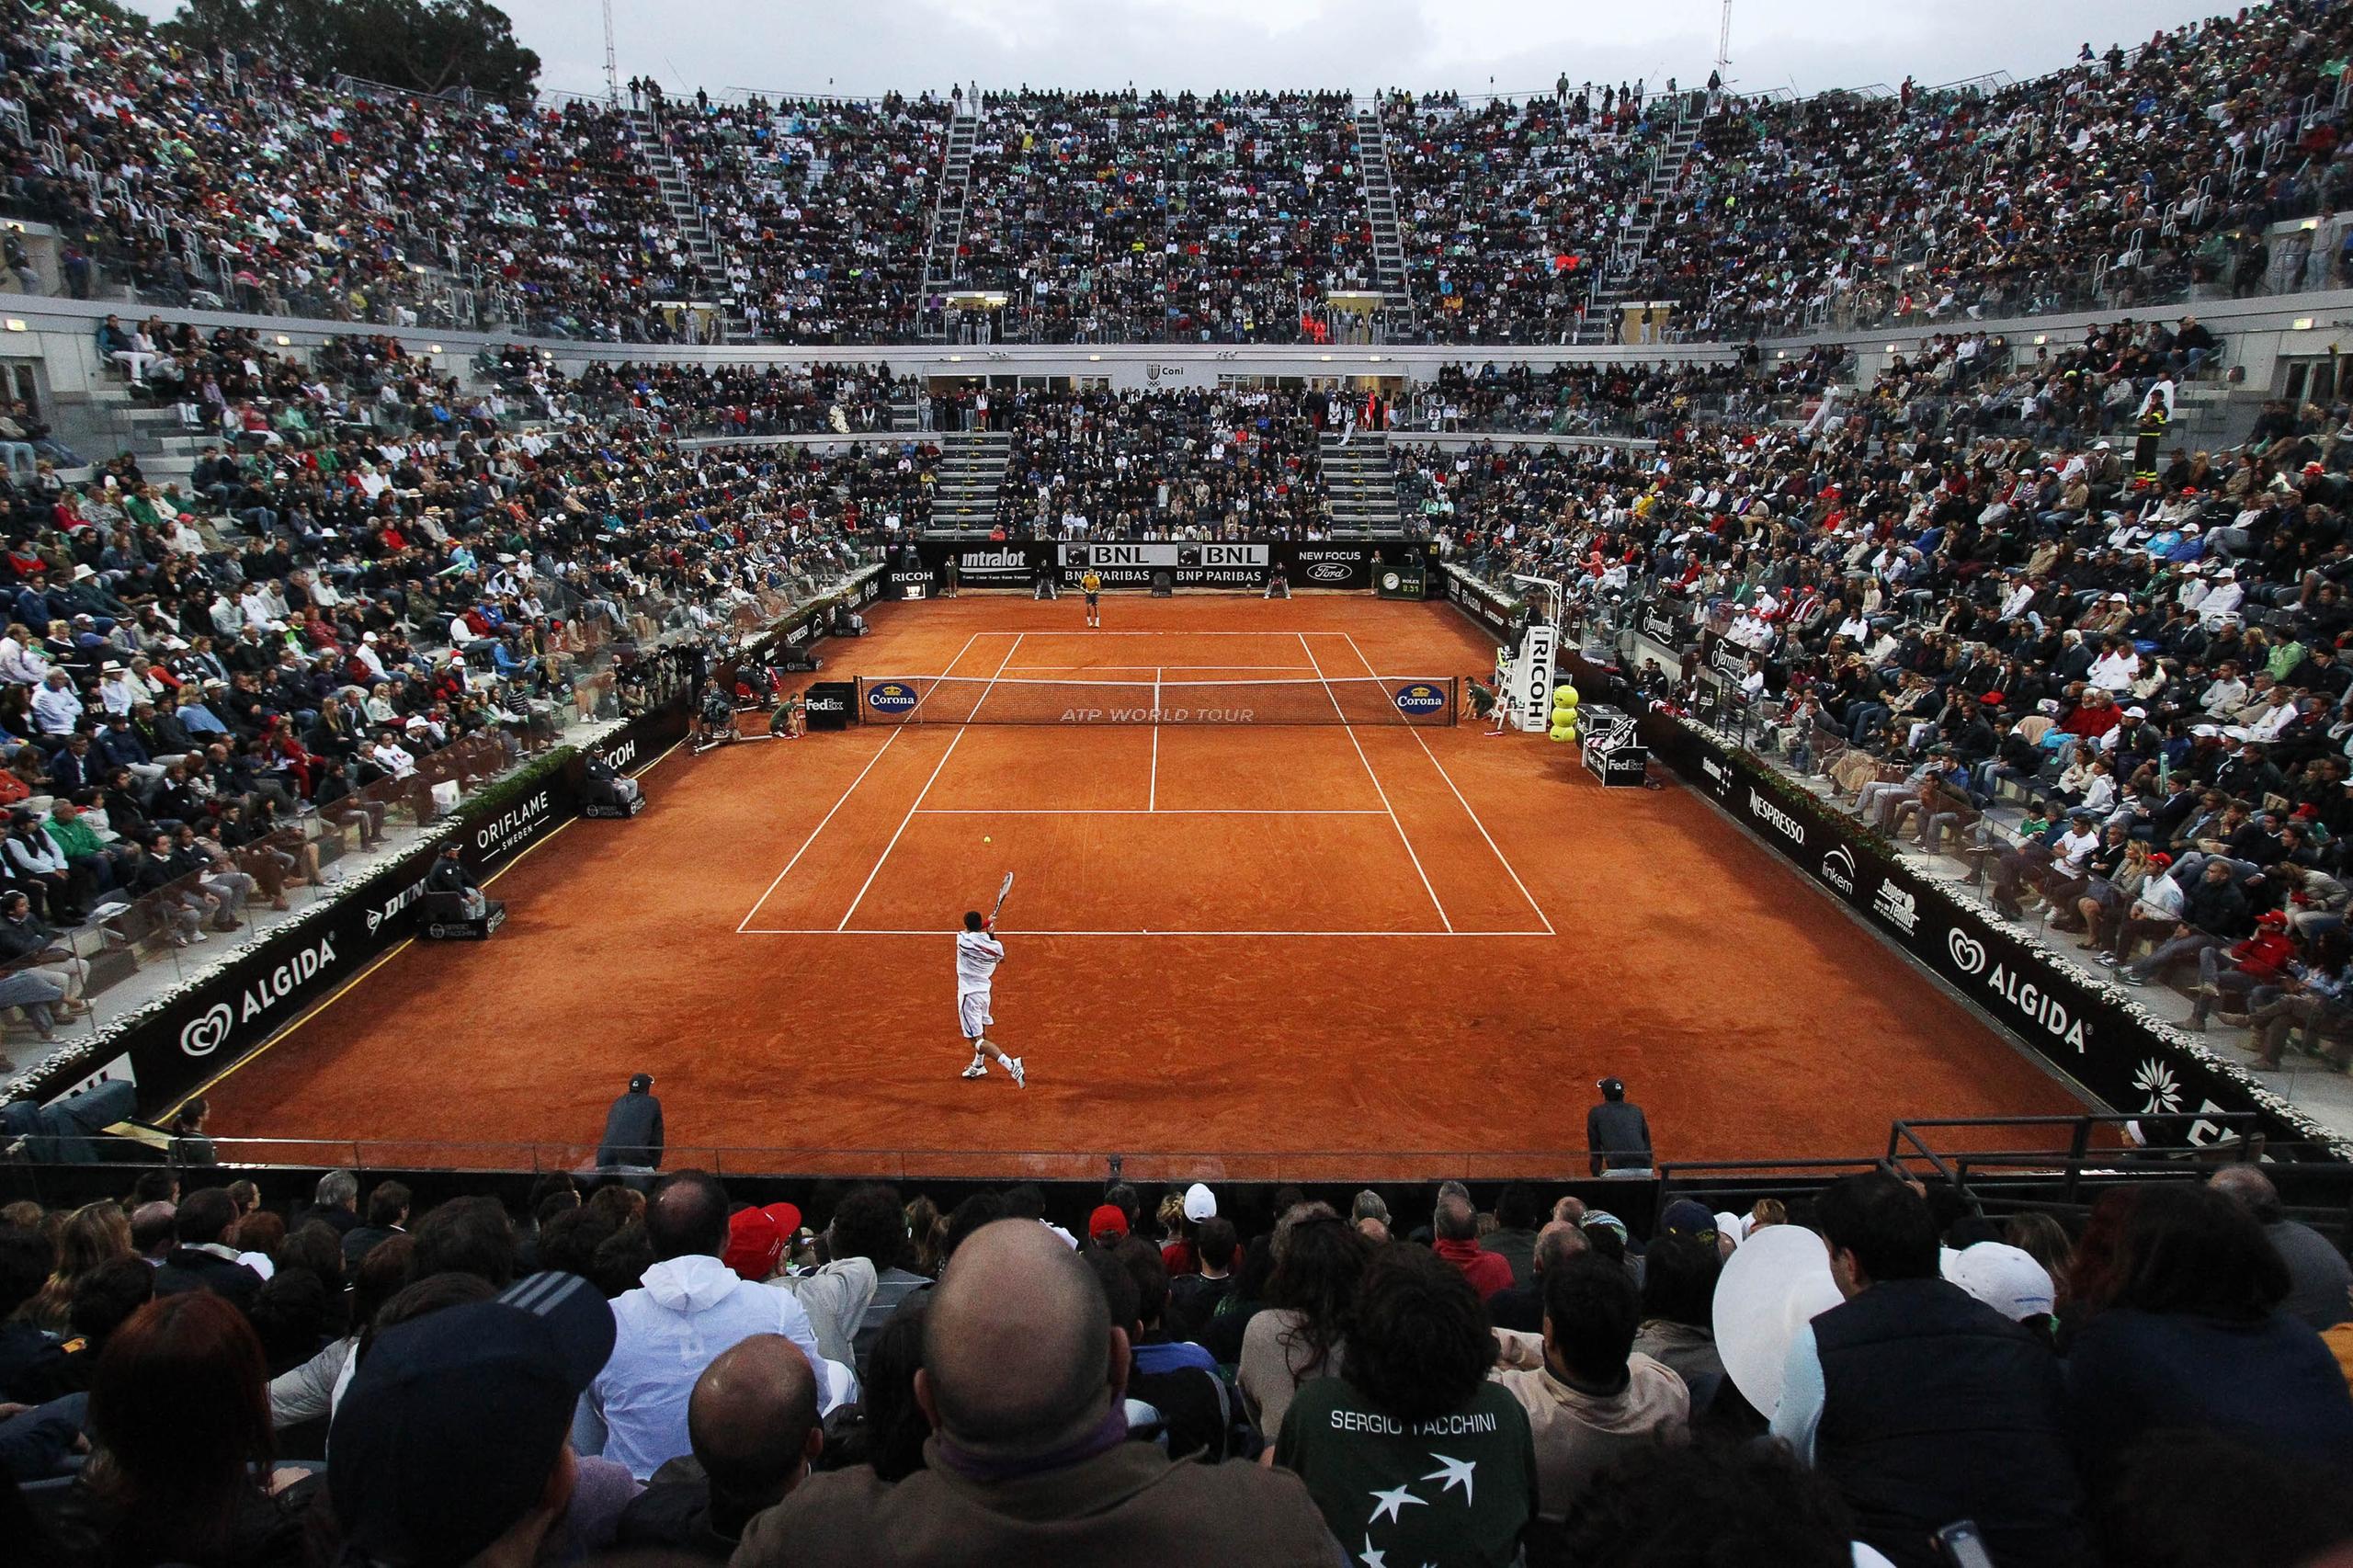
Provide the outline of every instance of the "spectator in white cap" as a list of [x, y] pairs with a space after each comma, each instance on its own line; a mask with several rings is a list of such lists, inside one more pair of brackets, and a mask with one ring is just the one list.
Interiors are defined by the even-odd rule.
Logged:
[[1195, 1239], [1199, 1223], [1217, 1215], [1217, 1204], [1213, 1191], [1200, 1182], [1192, 1183], [1184, 1193], [1168, 1227], [1168, 1239], [1161, 1249], [1164, 1267], [1171, 1278], [1199, 1272], [1199, 1261]]
[[1996, 1242], [1981, 1242], [1946, 1256], [1943, 1270], [1946, 1278], [1981, 1302], [1995, 1309], [2014, 1323], [2047, 1329], [2055, 1312], [2055, 1285], [2047, 1269], [2030, 1255], [2017, 1246]]

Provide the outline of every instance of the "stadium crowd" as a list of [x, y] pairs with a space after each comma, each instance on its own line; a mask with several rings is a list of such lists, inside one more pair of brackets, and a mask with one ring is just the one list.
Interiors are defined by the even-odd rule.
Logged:
[[1347, 94], [1180, 94], [1023, 92], [989, 97], [981, 122], [959, 259], [961, 280], [1009, 291], [1023, 334], [1040, 343], [1146, 338], [1199, 342], [1296, 341], [1313, 333], [1309, 319], [1331, 287], [1367, 287], [1372, 266]]
[[[1612, 252], [1629, 267], [1608, 279], [1624, 298], [1671, 302], [1676, 333], [1722, 339], [1825, 322], [1836, 329], [2243, 292], [2338, 275], [2340, 257], [2274, 251], [2265, 226], [2344, 206], [2343, 118], [2353, 15], [2331, 0], [2285, 0], [2166, 31], [2027, 82], [1790, 98], [1586, 86], [1518, 99], [1392, 93], [1375, 100], [1398, 192], [1407, 278], [1428, 339], [1466, 344], [1573, 341]], [[801, 102], [632, 95], [633, 108], [552, 98], [529, 106], [468, 104], [309, 82], [265, 57], [227, 62], [173, 51], [117, 14], [73, 4], [8, 10], [0, 210], [61, 227], [65, 290], [87, 296], [103, 272], [152, 301], [425, 325], [507, 322], [541, 334], [676, 342], [731, 314], [756, 339], [807, 344], [906, 340], [929, 317], [922, 259], [941, 204], [946, 129], [962, 97]], [[1010, 293], [1001, 330], [1027, 340], [1301, 341], [1327, 335], [1326, 291], [1375, 286], [1351, 95], [1074, 93], [1023, 89], [984, 97], [951, 281]], [[699, 252], [665, 200], [645, 148], [675, 156], [722, 260]], [[679, 301], [714, 307], [698, 324]], [[1698, 141], [1672, 132], [1696, 113]]]
[[188, 1165], [143, 1173], [127, 1196], [55, 1210], [19, 1202], [0, 1212], [0, 1452], [15, 1559], [28, 1563], [282, 1568], [356, 1561], [423, 1568], [570, 1560], [631, 1547], [739, 1564], [1031, 1561], [1527, 1563], [1711, 1564], [1728, 1538], [1753, 1562], [1932, 1568], [1938, 1529], [1968, 1519], [2000, 1564], [2304, 1562], [2353, 1537], [2353, 1275], [2327, 1239], [2290, 1217], [2258, 1167], [2105, 1190], [2076, 1226], [2034, 1210], [1990, 1221], [1958, 1195], [1868, 1173], [1738, 1216], [1677, 1200], [1650, 1226], [1515, 1182], [1483, 1213], [1458, 1183], [1397, 1199], [1368, 1188], [1343, 1213], [1298, 1191], [1112, 1188], [1065, 1229], [1034, 1185], [973, 1194], [949, 1211], [875, 1184], [838, 1192], [823, 1213], [736, 1202], [712, 1176], [538, 1177], [519, 1215], [481, 1194], [423, 1207], [404, 1182], [328, 1172], [307, 1204], [266, 1206], [251, 1181], [207, 1185], [209, 1146], [188, 1140]]
[[1649, 206], [1650, 162], [1665, 152], [1654, 125], [1635, 108], [1620, 117], [1614, 99], [1597, 115], [1583, 91], [1567, 98], [1490, 99], [1473, 109], [1453, 94], [1391, 95], [1381, 106], [1407, 254], [1409, 284], [1437, 341], [1472, 344], [1572, 343], [1588, 308], [1596, 271], [1612, 244]]
[[999, 524], [1009, 534], [1044, 538], [1302, 538], [1323, 526], [1328, 504], [1321, 482], [1320, 442], [1333, 403], [1321, 393], [1189, 390], [1048, 392], [1022, 390], [992, 400], [992, 426], [1012, 432], [1011, 456], [999, 500]]
[[648, 104], [662, 144], [683, 166], [704, 219], [726, 250], [724, 293], [755, 340], [793, 343], [889, 342], [913, 338], [922, 276], [921, 258], [938, 194], [949, 106], [932, 98], [771, 103], [758, 96], [731, 105], [699, 93], [693, 100], [654, 97]]
[[[1835, 329], [1965, 316], [1980, 319], [2093, 302], [2120, 307], [2200, 291], [2224, 295], [2257, 292], [2271, 263], [2267, 224], [2337, 210], [2353, 178], [2344, 163], [2345, 58], [2353, 42], [2353, 11], [2325, 0], [2286, 0], [2157, 33], [2131, 55], [2113, 48], [2064, 71], [1987, 92], [1972, 85], [1870, 97], [1833, 93], [1797, 102], [1729, 101], [1710, 120], [1630, 284], [1633, 296], [1677, 299], [1688, 336], [1722, 339], [1824, 322]], [[2315, 283], [2335, 279], [2337, 258], [2324, 256]]]
[[[548, 745], [570, 718], [611, 716], [622, 700], [614, 650], [675, 636], [733, 637], [840, 581], [871, 552], [866, 538], [926, 517], [935, 449], [910, 441], [822, 456], [801, 448], [686, 448], [633, 420], [518, 429], [513, 420], [576, 396], [527, 352], [494, 358], [484, 389], [470, 392], [389, 337], [335, 339], [306, 362], [266, 348], [252, 330], [197, 331], [150, 320], [109, 355], [152, 396], [182, 403], [205, 442], [185, 483], [151, 484], [127, 453], [70, 485], [36, 439], [17, 443], [1, 483], [0, 807], [12, 812], [0, 858], [0, 902], [21, 895], [26, 937], [5, 944], [0, 999], [41, 1037], [84, 1007], [91, 975], [73, 938], [86, 925], [120, 946], [189, 945], [242, 925], [249, 903], [288, 908], [287, 890], [335, 877], [317, 843], [327, 833], [374, 847], [392, 811], [421, 823], [437, 814], [436, 786], [468, 786]], [[825, 369], [771, 380], [772, 409], [872, 409], [870, 377]]]
[[710, 285], [670, 226], [653, 177], [636, 164], [620, 115], [582, 102], [517, 109], [336, 89], [311, 83], [263, 57], [230, 63], [168, 49], [114, 12], [73, 5], [11, 7], [0, 48], [9, 62], [7, 210], [58, 225], [68, 240], [66, 288], [86, 298], [100, 265], [157, 302], [381, 322], [475, 320], [449, 304], [456, 289], [502, 301], [514, 324], [560, 335], [668, 339], [655, 299], [705, 294]]
[[[1637, 462], [1610, 450], [1508, 447], [1402, 453], [1401, 488], [1452, 557], [1502, 582], [1518, 573], [1559, 578], [1606, 619], [1646, 603], [1689, 625], [1693, 644], [1670, 700], [1699, 702], [1699, 658], [1722, 653], [1745, 670], [1713, 712], [1834, 789], [1875, 828], [1961, 858], [1998, 914], [2020, 919], [2029, 904], [2127, 985], [2177, 978], [2195, 999], [2188, 1027], [2249, 1028], [2258, 1067], [2279, 1069], [2290, 1038], [2341, 1072], [2353, 1061], [2353, 958], [2344, 931], [2353, 724], [2340, 644], [2353, 630], [2347, 410], [2270, 404], [2245, 447], [2215, 453], [2165, 445], [2177, 385], [2212, 353], [2211, 336], [2190, 319], [2093, 327], [2076, 343], [2025, 349], [1971, 334], [1934, 339], [1849, 397], [1831, 382], [1832, 358], [1765, 372], [1784, 387], [1813, 375], [1824, 392], [1806, 421], [1771, 428], [1686, 420]], [[1998, 821], [2008, 800], [2025, 803], [2023, 823]]]
[[593, 362], [570, 382], [571, 396], [562, 409], [601, 419], [641, 415], [665, 434], [686, 437], [717, 436], [748, 437], [784, 434], [869, 434], [891, 429], [894, 404], [903, 401], [919, 405], [922, 395], [914, 378], [896, 377], [884, 367], [819, 364], [802, 366], [688, 363], [608, 363]]

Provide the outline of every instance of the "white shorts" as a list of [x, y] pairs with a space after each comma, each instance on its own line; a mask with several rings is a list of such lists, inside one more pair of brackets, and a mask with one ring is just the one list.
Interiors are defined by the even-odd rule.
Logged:
[[959, 1007], [963, 1035], [970, 1040], [977, 1040], [983, 1037], [988, 1027], [994, 1023], [991, 1009], [991, 992], [983, 991], [960, 993]]

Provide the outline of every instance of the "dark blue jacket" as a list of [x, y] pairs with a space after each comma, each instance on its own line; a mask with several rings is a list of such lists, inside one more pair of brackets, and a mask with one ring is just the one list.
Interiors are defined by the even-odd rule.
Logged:
[[1975, 1520], [1994, 1561], [2004, 1568], [2072, 1568], [2086, 1555], [2079, 1523], [2081, 1495], [2064, 1431], [2063, 1383], [2057, 1360], [2046, 1344], [1948, 1281], [1933, 1278], [1880, 1282], [1812, 1321], [1826, 1392], [1815, 1439], [1814, 1464], [1837, 1488], [1854, 1514], [1858, 1537], [1902, 1568], [1939, 1568], [1932, 1533], [1961, 1519]]
[[2084, 1327], [2066, 1360], [2071, 1434], [2087, 1479], [2097, 1487], [2126, 1449], [2146, 1433], [2171, 1428], [2216, 1429], [2273, 1453], [2314, 1461], [2353, 1473], [2353, 1396], [2336, 1362], [2314, 1329], [2281, 1310], [2252, 1324], [2119, 1308], [2101, 1312]]

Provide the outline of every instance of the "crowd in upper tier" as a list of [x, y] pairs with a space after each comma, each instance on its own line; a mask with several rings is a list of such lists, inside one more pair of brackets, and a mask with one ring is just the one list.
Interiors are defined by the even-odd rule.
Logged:
[[[900, 342], [943, 327], [948, 290], [1003, 290], [989, 333], [1023, 341], [1319, 342], [1347, 329], [1328, 294], [1403, 286], [1414, 309], [1386, 316], [1390, 335], [1469, 344], [1592, 340], [1623, 330], [1615, 301], [1641, 301], [1657, 331], [1724, 339], [1811, 324], [1863, 325], [2316, 285], [2336, 278], [2340, 257], [2267, 225], [2336, 210], [2348, 194], [2342, 131], [2353, 5], [2288, 0], [2163, 32], [2022, 84], [1786, 99], [1711, 86], [1570, 84], [1524, 98], [1319, 93], [965, 92], [862, 102], [718, 101], [634, 81], [629, 103], [465, 104], [309, 83], [267, 58], [179, 54], [108, 12], [11, 0], [0, 38], [0, 211], [58, 226], [65, 290], [130, 284], [143, 299], [396, 324], [509, 325], [563, 335], [659, 343], [722, 335], [809, 345]], [[1367, 184], [1383, 166], [1395, 184], [1398, 228], [1377, 228]], [[958, 123], [972, 131], [969, 170], [946, 151]], [[19, 281], [42, 275], [12, 239]]]

